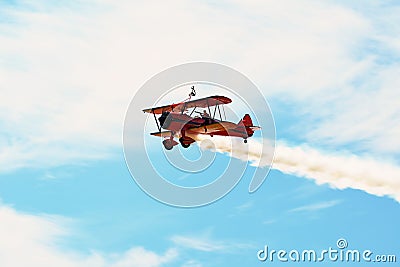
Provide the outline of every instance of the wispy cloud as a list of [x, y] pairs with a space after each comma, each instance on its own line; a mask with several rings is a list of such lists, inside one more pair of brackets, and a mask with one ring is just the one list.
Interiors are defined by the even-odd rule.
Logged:
[[52, 180], [57, 179], [56, 175], [52, 174], [54, 173], [49, 172], [45, 172], [40, 178], [42, 180]]
[[232, 251], [236, 251], [241, 249], [250, 248], [254, 247], [251, 244], [233, 241], [228, 241], [218, 240], [212, 239], [206, 235], [176, 235], [171, 237], [171, 241], [177, 245], [177, 246], [195, 250], [206, 252], [232, 253]]
[[268, 225], [276, 223], [278, 221], [275, 219], [266, 219], [268, 220], [264, 220], [263, 223], [263, 224]]
[[162, 254], [158, 254], [139, 246], [135, 246], [124, 252], [111, 254], [94, 252], [88, 254], [84, 254], [71, 250], [65, 251], [58, 247], [58, 242], [60, 239], [67, 238], [71, 233], [66, 224], [69, 220], [60, 216], [44, 215], [36, 215], [21, 213], [12, 208], [0, 203], [0, 265], [17, 267], [28, 266], [50, 266], [73, 267], [105, 267], [109, 266], [116, 267], [129, 267], [133, 266], [150, 267], [158, 267], [173, 261], [178, 258], [178, 251], [172, 248], [167, 250]]
[[228, 247], [227, 244], [223, 243], [223, 242], [206, 239], [202, 237], [196, 237], [186, 236], [176, 235], [171, 238], [171, 239], [176, 245], [196, 250], [208, 252], [226, 251]]
[[112, 257], [114, 260], [107, 262], [106, 266], [119, 267], [125, 267], [140, 266], [147, 267], [153, 266], [155, 267], [164, 265], [171, 262], [177, 258], [178, 254], [177, 250], [173, 249], [167, 250], [163, 255], [159, 255], [153, 252], [147, 250], [141, 247], [135, 247], [120, 255]]
[[237, 212], [241, 212], [251, 209], [254, 205], [255, 204], [251, 201], [247, 201], [249, 202], [246, 202], [240, 205], [235, 207], [235, 210], [239, 211]]
[[[345, 85], [336, 96], [337, 101], [329, 101], [329, 109], [322, 107], [325, 103], [313, 103], [314, 107], [320, 106], [320, 112], [316, 113], [307, 106], [308, 112], [312, 113], [313, 121], [302, 121], [308, 131], [306, 134], [308, 140], [325, 144], [331, 147], [346, 145], [354, 150], [379, 154], [400, 156], [399, 152], [400, 148], [400, 128], [400, 108], [396, 100], [400, 98], [400, 78], [398, 74], [400, 70], [400, 65], [392, 63], [384, 64], [371, 63], [371, 67], [366, 69], [355, 86]], [[319, 122], [314, 124], [317, 119]]]
[[339, 200], [333, 200], [329, 201], [325, 201], [311, 204], [302, 206], [289, 210], [289, 212], [314, 212], [329, 208], [333, 207], [341, 203], [341, 201]]
[[229, 214], [229, 217], [241, 216], [251, 211], [254, 206], [254, 202], [252, 201], [248, 201], [235, 207], [231, 214]]
[[186, 262], [180, 267], [202, 267], [203, 265], [199, 262], [195, 260], [190, 260]]

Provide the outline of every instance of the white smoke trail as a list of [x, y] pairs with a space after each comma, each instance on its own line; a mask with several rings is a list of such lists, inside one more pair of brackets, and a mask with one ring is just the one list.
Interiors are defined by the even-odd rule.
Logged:
[[[279, 141], [275, 148], [275, 153], [272, 168], [280, 171], [284, 173], [308, 178], [313, 180], [318, 184], [329, 184], [331, 187], [341, 189], [349, 188], [358, 189], [377, 196], [390, 196], [400, 203], [400, 167], [390, 163], [377, 161], [375, 159], [348, 154], [343, 155], [323, 153], [315, 149], [305, 146], [301, 146], [291, 147]], [[234, 157], [250, 162], [254, 166], [258, 166], [262, 167], [271, 164], [271, 155], [263, 154], [262, 149], [263, 144], [254, 140], [249, 140], [247, 145], [238, 139], [236, 140], [228, 138], [199, 136], [196, 138], [200, 143], [202, 149], [208, 149], [212, 146], [205, 146], [201, 144], [203, 140], [209, 140], [214, 144], [216, 152], [227, 153]]]

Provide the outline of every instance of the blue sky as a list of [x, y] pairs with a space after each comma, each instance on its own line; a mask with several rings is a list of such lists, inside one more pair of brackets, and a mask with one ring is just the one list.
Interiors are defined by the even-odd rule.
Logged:
[[[256, 253], [266, 245], [274, 249], [324, 249], [335, 246], [338, 238], [346, 238], [351, 249], [369, 249], [378, 254], [395, 254], [399, 252], [398, 229], [400, 221], [400, 143], [399, 80], [400, 30], [400, 6], [394, 1], [368, 2], [362, 5], [345, 1], [245, 1], [225, 2], [219, 5], [193, 1], [143, 2], [101, 0], [82, 3], [78, 1], [62, 1], [55, 5], [47, 1], [11, 1], [0, 4], [0, 185], [0, 266], [7, 266], [139, 266], [255, 266], [283, 264], [278, 262], [258, 262]], [[143, 83], [157, 73], [171, 66], [192, 61], [211, 61], [228, 65], [247, 75], [261, 90], [270, 104], [275, 119], [278, 148], [277, 161], [261, 188], [253, 194], [247, 193], [251, 176], [247, 173], [229, 195], [210, 205], [189, 209], [171, 207], [158, 202], [140, 190], [132, 178], [125, 163], [122, 146], [123, 120], [130, 100]], [[163, 166], [165, 173], [177, 173], [165, 160], [163, 154], [152, 153], [152, 160]], [[216, 165], [207, 172], [211, 178], [230, 157], [217, 153]], [[293, 169], [284, 162], [301, 158], [304, 163]], [[322, 164], [322, 172], [312, 172], [313, 164]], [[189, 176], [181, 183], [199, 184]], [[324, 262], [323, 266], [334, 266], [342, 263]], [[343, 173], [344, 179], [337, 179], [335, 172]], [[305, 267], [311, 263], [288, 263]], [[154, 101], [160, 96], [148, 95]]]

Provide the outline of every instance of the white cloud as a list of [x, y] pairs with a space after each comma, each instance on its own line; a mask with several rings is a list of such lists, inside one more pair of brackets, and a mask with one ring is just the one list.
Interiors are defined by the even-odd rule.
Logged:
[[[296, 129], [310, 141], [317, 140], [338, 145], [354, 142], [363, 142], [365, 150], [397, 152], [398, 145], [398, 109], [390, 103], [398, 97], [393, 83], [393, 75], [381, 75], [375, 78], [382, 90], [375, 89], [359, 91], [351, 85], [357, 78], [368, 84], [376, 69], [376, 55], [355, 56], [356, 52], [363, 49], [363, 40], [373, 38], [383, 24], [375, 25], [371, 19], [349, 8], [337, 4], [302, 1], [239, 1], [214, 5], [205, 2], [159, 1], [136, 2], [103, 0], [84, 3], [78, 1], [52, 6], [47, 1], [27, 2], [7, 9], [7, 15], [14, 23], [0, 23], [0, 119], [1, 171], [34, 166], [52, 166], [108, 157], [115, 147], [120, 146], [124, 113], [134, 92], [147, 79], [159, 71], [172, 65], [193, 60], [209, 60], [229, 64], [253, 78], [265, 93], [292, 102], [298, 112], [307, 114], [311, 126], [297, 125]], [[363, 99], [377, 99], [379, 107], [391, 106], [390, 111], [380, 107], [375, 122], [370, 121], [371, 111]], [[376, 37], [377, 45], [392, 34], [387, 30]], [[386, 72], [386, 66], [379, 66], [382, 74]], [[359, 139], [364, 133], [369, 133], [365, 139]], [[350, 127], [356, 121], [359, 126]], [[314, 124], [317, 119], [323, 124]]]
[[158, 267], [177, 259], [178, 253], [176, 249], [168, 249], [164, 254], [160, 255], [140, 247], [134, 247], [125, 252], [116, 254], [105, 254], [94, 252], [87, 255], [59, 248], [58, 245], [59, 241], [71, 234], [67, 229], [68, 219], [63, 217], [46, 215], [33, 215], [21, 213], [10, 207], [0, 204], [0, 266], [9, 267], [38, 266], [82, 267], [122, 267], [126, 266], [133, 267]]

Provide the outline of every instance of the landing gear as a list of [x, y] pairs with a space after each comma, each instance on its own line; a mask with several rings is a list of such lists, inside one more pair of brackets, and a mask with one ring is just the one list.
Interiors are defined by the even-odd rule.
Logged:
[[174, 145], [172, 140], [170, 139], [166, 139], [162, 142], [164, 146], [164, 147], [166, 150], [170, 150], [172, 149]]
[[247, 139], [244, 139], [244, 143], [247, 143]]
[[190, 144], [189, 142], [188, 144], [184, 142], [184, 138], [182, 137], [178, 139], [180, 140], [179, 141], [182, 146], [182, 147], [187, 148], [191, 145]]

